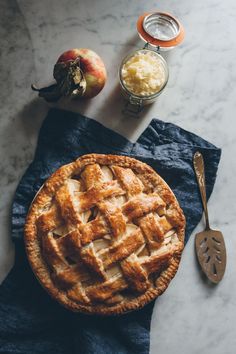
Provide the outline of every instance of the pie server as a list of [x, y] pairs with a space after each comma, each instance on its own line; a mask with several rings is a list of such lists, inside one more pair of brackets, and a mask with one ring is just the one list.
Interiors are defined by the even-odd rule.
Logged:
[[196, 176], [199, 188], [204, 211], [206, 224], [205, 230], [195, 235], [195, 247], [198, 260], [202, 270], [210, 281], [214, 283], [218, 283], [223, 277], [225, 271], [226, 265], [226, 251], [224, 239], [222, 233], [218, 231], [210, 229], [207, 205], [205, 182], [204, 162], [202, 154], [199, 152], [195, 152], [193, 159], [193, 163]]

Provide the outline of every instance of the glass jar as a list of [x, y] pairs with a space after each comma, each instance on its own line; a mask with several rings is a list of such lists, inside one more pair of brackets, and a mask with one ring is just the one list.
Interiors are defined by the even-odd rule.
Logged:
[[[119, 69], [119, 80], [122, 91], [122, 93], [126, 99], [126, 104], [124, 110], [125, 113], [138, 114], [145, 105], [153, 103], [166, 87], [169, 76], [168, 64], [161, 54], [161, 51], [169, 50], [173, 48], [183, 41], [184, 35], [184, 31], [183, 27], [175, 17], [167, 13], [157, 12], [152, 13], [145, 13], [138, 18], [137, 25], [137, 30], [140, 37], [145, 43], [144, 48], [134, 51], [124, 58]], [[157, 61], [162, 67], [163, 73], [165, 77], [162, 84], [155, 92], [151, 92], [151, 94], [137, 94], [128, 87], [122, 75], [122, 70], [129, 60], [138, 55], [147, 54], [150, 53], [158, 59]], [[158, 68], [153, 66], [154, 70]]]
[[[149, 53], [151, 50], [144, 48], [146, 49], [140, 49], [133, 52], [124, 58], [120, 66], [119, 73], [119, 80], [122, 90], [123, 95], [127, 100], [126, 106], [126, 110], [130, 110], [130, 114], [133, 111], [138, 113], [145, 105], [153, 103], [156, 99], [163, 91], [168, 81], [169, 75], [168, 65], [163, 57], [156, 51], [151, 51], [153, 55], [157, 57], [160, 62], [162, 66], [164, 74], [164, 80], [162, 84], [154, 93], [148, 94], [143, 95], [132, 92], [127, 86], [123, 77], [122, 72], [125, 64], [132, 58], [138, 54], [142, 54]], [[135, 107], [130, 107], [130, 105], [133, 106]]]

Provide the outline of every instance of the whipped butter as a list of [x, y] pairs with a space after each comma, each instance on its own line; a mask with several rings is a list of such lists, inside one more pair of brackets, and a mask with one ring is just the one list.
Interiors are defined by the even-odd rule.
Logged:
[[163, 61], [162, 60], [157, 53], [150, 51], [138, 51], [124, 63], [121, 69], [121, 76], [124, 86], [133, 94], [139, 96], [149, 96], [158, 93], [166, 82], [167, 76]]

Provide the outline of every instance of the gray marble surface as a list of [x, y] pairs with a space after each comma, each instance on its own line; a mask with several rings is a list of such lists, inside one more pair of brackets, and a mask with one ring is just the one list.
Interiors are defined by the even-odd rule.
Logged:
[[[88, 104], [75, 103], [66, 107], [96, 119], [134, 141], [154, 116], [177, 124], [200, 135], [223, 149], [217, 181], [209, 205], [212, 225], [224, 232], [228, 255], [228, 266], [222, 283], [217, 286], [209, 286], [199, 274], [194, 255], [193, 238], [192, 236], [184, 252], [179, 272], [163, 296], [157, 300], [153, 314], [151, 336], [151, 353], [168, 354], [176, 353], [187, 354], [234, 354], [236, 346], [236, 273], [235, 269], [236, 229], [236, 190], [235, 185], [236, 165], [235, 161], [236, 149], [236, 68], [235, 64], [236, 50], [235, 32], [236, 28], [236, 2], [232, 0], [167, 1], [105, 0], [95, 1], [59, 0], [0, 0], [1, 80], [0, 100], [1, 104], [0, 133], [0, 168], [1, 172], [0, 187], [0, 281], [2, 281], [13, 264], [14, 252], [9, 229], [10, 207], [15, 188], [25, 169], [32, 159], [39, 127], [49, 107], [41, 100], [37, 100], [29, 85], [33, 82], [40, 84], [47, 82], [51, 74], [53, 65], [59, 54], [65, 50], [74, 47], [90, 47], [103, 57], [108, 71], [108, 82], [102, 93]], [[186, 30], [185, 43], [166, 55], [170, 70], [170, 79], [166, 90], [155, 103], [144, 112], [139, 120], [123, 117], [121, 111], [123, 103], [118, 86], [117, 72], [121, 59], [129, 52], [142, 46], [136, 32], [136, 19], [142, 12], [156, 9], [158, 4], [158, 9], [172, 12], [182, 21]], [[198, 231], [203, 227], [203, 222], [197, 229]]]

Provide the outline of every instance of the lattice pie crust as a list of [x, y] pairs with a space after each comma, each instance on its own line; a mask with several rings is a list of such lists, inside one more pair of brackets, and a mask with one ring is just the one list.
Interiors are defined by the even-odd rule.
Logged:
[[120, 314], [141, 307], [162, 293], [167, 287], [177, 270], [183, 248], [185, 221], [183, 213], [172, 191], [159, 175], [149, 166], [135, 159], [124, 156], [90, 154], [85, 155], [73, 162], [58, 169], [46, 182], [35, 197], [28, 214], [25, 229], [25, 241], [26, 251], [32, 268], [39, 281], [52, 297], [71, 310], [97, 314]]

